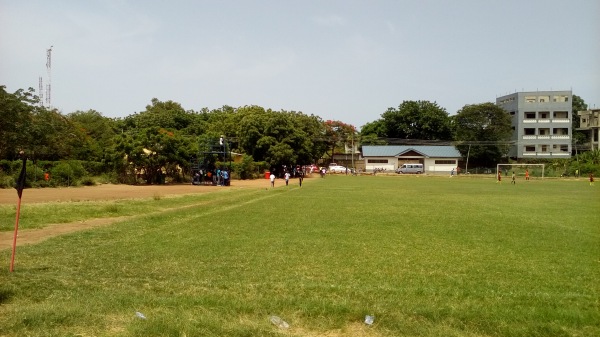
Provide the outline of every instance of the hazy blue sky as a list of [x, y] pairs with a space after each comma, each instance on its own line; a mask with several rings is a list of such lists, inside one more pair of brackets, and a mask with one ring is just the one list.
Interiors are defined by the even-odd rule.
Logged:
[[553, 90], [572, 90], [591, 106], [600, 107], [600, 0], [584, 0], [358, 1], [351, 0], [255, 1], [176, 1], [93, 0], [79, 1], [0, 0], [0, 85], [5, 85], [10, 92], [31, 87], [37, 90], [40, 75], [47, 84], [46, 49], [52, 45], [52, 105], [65, 114], [78, 110], [94, 109], [109, 117], [121, 117], [145, 110], [152, 98], [179, 102], [187, 110], [214, 109], [223, 106], [257, 105], [275, 110], [292, 110], [346, 122], [359, 127], [378, 118], [389, 107], [396, 107], [405, 100], [427, 100], [436, 102], [452, 114], [466, 104], [494, 102], [496, 97], [517, 91]]

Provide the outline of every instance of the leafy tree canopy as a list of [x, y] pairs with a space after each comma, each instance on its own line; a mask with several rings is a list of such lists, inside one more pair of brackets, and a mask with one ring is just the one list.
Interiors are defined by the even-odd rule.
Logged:
[[479, 164], [488, 166], [496, 163], [506, 154], [508, 147], [507, 142], [510, 138], [512, 134], [511, 121], [511, 117], [505, 110], [493, 103], [484, 103], [480, 104], [466, 105], [452, 118], [454, 132], [454, 140], [469, 143], [473, 143], [469, 150], [469, 146], [457, 146], [463, 157], [467, 157], [468, 152], [471, 161]]
[[396, 108], [390, 108], [382, 114], [382, 118], [386, 136], [390, 138], [414, 139], [431, 140], [450, 140], [452, 135], [449, 116], [445, 109], [438, 106], [436, 102], [422, 101], [405, 101]]

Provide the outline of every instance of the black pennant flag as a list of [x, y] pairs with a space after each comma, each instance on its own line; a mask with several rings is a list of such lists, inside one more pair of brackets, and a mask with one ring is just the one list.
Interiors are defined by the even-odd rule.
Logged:
[[26, 174], [26, 160], [27, 160], [25, 156], [22, 156], [22, 162], [23, 162], [21, 171], [20, 173], [15, 187], [17, 190], [18, 195], [19, 199], [22, 197], [22, 193], [25, 186]]

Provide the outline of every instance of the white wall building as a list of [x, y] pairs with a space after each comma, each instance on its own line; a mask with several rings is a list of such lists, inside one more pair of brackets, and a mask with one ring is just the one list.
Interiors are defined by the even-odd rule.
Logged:
[[362, 146], [362, 156], [364, 160], [365, 170], [371, 172], [376, 169], [382, 169], [388, 172], [393, 172], [399, 167], [406, 163], [419, 163], [423, 164], [425, 173], [448, 173], [457, 168], [458, 162], [462, 157], [459, 151], [453, 146], [406, 146], [389, 145], [385, 146]]
[[519, 158], [567, 158], [571, 157], [572, 139], [572, 91], [538, 91], [534, 92], [520, 92], [496, 98], [496, 104], [504, 109], [511, 115], [513, 132], [512, 139], [516, 144], [509, 150], [509, 156]]

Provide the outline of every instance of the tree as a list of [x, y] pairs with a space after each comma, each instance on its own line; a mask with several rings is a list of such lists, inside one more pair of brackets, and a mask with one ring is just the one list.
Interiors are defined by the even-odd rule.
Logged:
[[324, 125], [325, 125], [325, 138], [331, 152], [330, 158], [333, 160], [334, 153], [336, 147], [342, 147], [346, 144], [350, 142], [356, 133], [356, 128], [352, 125], [344, 123], [340, 121], [327, 120]]
[[510, 138], [512, 134], [511, 121], [511, 117], [505, 110], [493, 103], [481, 103], [483, 104], [466, 105], [461, 109], [457, 113], [452, 119], [452, 123], [454, 130], [454, 139], [459, 142], [472, 143], [470, 146], [466, 145], [462, 145], [457, 147], [463, 156], [466, 157], [469, 151], [469, 161], [484, 166], [493, 166], [504, 156], [507, 150], [507, 142]]
[[145, 181], [149, 184], [158, 183], [164, 183], [166, 176], [178, 180], [181, 172], [189, 167], [188, 162], [190, 153], [186, 151], [187, 147], [183, 138], [179, 135], [177, 131], [170, 131], [163, 128], [155, 127], [150, 128], [140, 129], [135, 132], [130, 132], [119, 135], [113, 160], [116, 164], [122, 175], [122, 180], [133, 182], [129, 177], [142, 176]]
[[360, 135], [360, 145], [385, 145], [387, 142], [379, 138], [387, 138], [386, 130], [384, 120], [380, 119], [366, 124], [361, 128]]
[[382, 116], [386, 136], [390, 138], [414, 139], [431, 140], [447, 140], [451, 139], [451, 134], [450, 119], [445, 109], [438, 106], [436, 102], [422, 101], [404, 101], [397, 109], [393, 108], [389, 108]]
[[29, 152], [37, 159], [46, 160], [58, 160], [77, 159], [88, 160], [90, 145], [84, 132], [78, 128], [75, 124], [55, 109], [50, 110], [42, 107], [34, 109], [31, 126], [29, 130], [30, 141], [28, 143]]
[[580, 119], [577, 113], [579, 111], [583, 111], [588, 110], [588, 107], [584, 100], [580, 96], [572, 95], [572, 131], [574, 146], [577, 146], [577, 144], [583, 144], [587, 142], [588, 134], [582, 131], [577, 130], [580, 126]]
[[33, 93], [32, 87], [27, 91], [20, 89], [12, 94], [6, 92], [5, 87], [0, 85], [0, 159], [16, 159], [18, 155], [19, 150], [25, 149], [29, 141], [29, 136], [28, 132], [32, 122], [33, 104], [38, 103], [37, 98]]
[[116, 134], [116, 122], [112, 119], [102, 116], [101, 113], [94, 110], [89, 110], [87, 111], [77, 111], [67, 115], [67, 119], [73, 123], [80, 132], [82, 132], [85, 137], [85, 144], [88, 146], [86, 158], [80, 158], [93, 161], [101, 161], [105, 157], [105, 153], [114, 146], [114, 137]]
[[255, 161], [265, 161], [272, 167], [279, 167], [283, 165], [307, 164], [321, 156], [324, 149], [323, 135], [325, 131], [322, 123], [316, 116], [308, 116], [301, 113], [283, 111], [277, 112], [257, 106], [245, 106], [237, 109], [235, 117], [235, 134], [241, 151], [252, 155]]
[[186, 112], [180, 104], [171, 100], [164, 102], [161, 101], [156, 98], [153, 98], [150, 105], [146, 105], [146, 110], [140, 113], [127, 117], [132, 119], [131, 124], [137, 128], [142, 129], [152, 127], [157, 127], [174, 130], [181, 130], [189, 127], [193, 120], [191, 113]]

